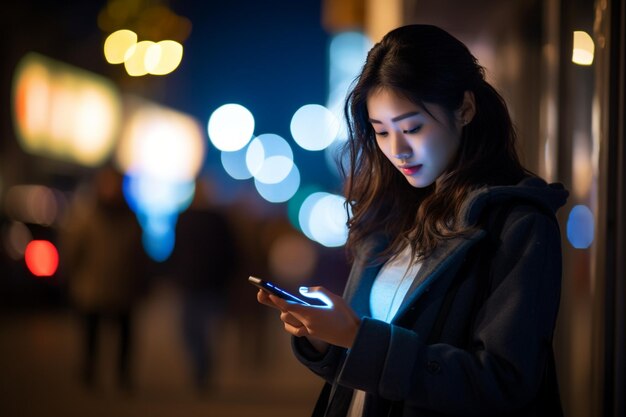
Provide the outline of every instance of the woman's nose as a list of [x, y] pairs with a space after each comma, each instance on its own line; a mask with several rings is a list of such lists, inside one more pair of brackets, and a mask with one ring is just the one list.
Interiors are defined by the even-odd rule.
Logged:
[[409, 158], [414, 154], [412, 149], [402, 134], [403, 133], [396, 133], [392, 135], [391, 142], [390, 152], [393, 157], [400, 159], [407, 159]]

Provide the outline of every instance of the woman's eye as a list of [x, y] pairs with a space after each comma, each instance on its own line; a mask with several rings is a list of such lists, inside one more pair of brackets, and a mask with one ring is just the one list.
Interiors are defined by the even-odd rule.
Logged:
[[388, 132], [379, 132], [375, 131], [375, 135], [379, 137], [386, 137], [388, 134]]
[[411, 129], [407, 130], [404, 131], [405, 134], [413, 134], [417, 133], [421, 130], [422, 126], [423, 125], [419, 125]]

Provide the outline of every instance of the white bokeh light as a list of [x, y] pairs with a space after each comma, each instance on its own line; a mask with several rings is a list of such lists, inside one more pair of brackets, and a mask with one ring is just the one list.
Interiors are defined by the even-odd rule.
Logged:
[[344, 245], [347, 239], [348, 231], [346, 224], [348, 220], [344, 206], [345, 199], [337, 195], [329, 194], [319, 199], [313, 207], [309, 221], [309, 228], [314, 240], [323, 245], [329, 247], [336, 247]]
[[328, 247], [335, 247], [344, 245], [347, 239], [348, 233], [347, 224], [347, 214], [345, 208], [345, 199], [337, 195], [325, 192], [316, 192], [308, 196], [301, 205], [298, 218], [301, 230], [310, 239]]
[[125, 172], [139, 173], [168, 181], [183, 181], [193, 179], [201, 169], [206, 151], [206, 144], [203, 138], [201, 125], [194, 119], [183, 113], [139, 99], [129, 100], [129, 108], [126, 125], [116, 151], [116, 164]]
[[300, 207], [298, 217], [298, 221], [300, 228], [305, 235], [311, 240], [315, 240], [311, 231], [310, 222], [311, 214], [316, 203], [321, 199], [326, 196], [331, 194], [324, 192], [315, 192], [306, 197], [302, 203]]
[[327, 148], [335, 139], [339, 131], [339, 121], [333, 112], [323, 106], [315, 104], [307, 104], [298, 109], [293, 115], [290, 126], [291, 133], [294, 139], [299, 146], [306, 150], [313, 151], [318, 151]]
[[208, 124], [208, 132], [209, 138], [215, 147], [219, 150], [233, 152], [241, 149], [245, 147], [253, 137], [255, 122], [252, 113], [242, 105], [231, 103], [222, 105], [211, 114]]

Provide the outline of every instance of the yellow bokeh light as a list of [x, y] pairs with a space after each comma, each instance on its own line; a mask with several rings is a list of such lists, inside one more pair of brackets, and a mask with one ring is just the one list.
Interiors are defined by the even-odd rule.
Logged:
[[583, 31], [574, 31], [573, 38], [573, 46], [572, 59], [573, 63], [580, 65], [587, 66], [591, 65], [593, 63], [595, 46], [593, 40], [590, 35]]
[[163, 40], [151, 46], [150, 47], [146, 55], [146, 67], [149, 73], [155, 75], [164, 75], [170, 73], [176, 69], [182, 60], [183, 52], [183, 47], [180, 43], [170, 40]]
[[127, 58], [124, 64], [125, 68], [127, 72], [130, 76], [141, 76], [146, 75], [148, 71], [145, 64], [146, 55], [149, 48], [156, 43], [149, 41], [142, 41], [137, 43], [133, 54]]
[[151, 45], [146, 52], [144, 62], [146, 70], [150, 73], [156, 68], [161, 60], [163, 54], [161, 46], [159, 43], [154, 43], [156, 44]]
[[137, 34], [130, 30], [122, 29], [110, 34], [105, 41], [104, 46], [104, 54], [107, 61], [112, 64], [121, 64], [126, 60], [128, 51], [137, 43]]

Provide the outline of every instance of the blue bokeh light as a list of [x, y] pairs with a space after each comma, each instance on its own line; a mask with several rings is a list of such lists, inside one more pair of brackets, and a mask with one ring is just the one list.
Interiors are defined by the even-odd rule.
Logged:
[[330, 66], [331, 64], [330, 83], [336, 85], [346, 79], [353, 80], [361, 69], [368, 52], [372, 46], [372, 42], [364, 33], [356, 31], [348, 31], [337, 34], [333, 37], [330, 43], [329, 52]]
[[125, 175], [123, 185], [124, 196], [129, 206], [134, 212], [143, 231], [143, 245], [146, 252], [154, 261], [161, 262], [169, 257], [174, 247], [175, 231], [175, 226], [179, 213], [185, 210], [191, 203], [195, 190], [195, 181], [169, 181], [144, 175], [133, 176]]
[[239, 180], [243, 180], [251, 178], [252, 174], [249, 170], [246, 163], [246, 156], [248, 148], [246, 146], [240, 150], [231, 152], [221, 152], [220, 158], [221, 160], [222, 166], [227, 173], [233, 178]]
[[285, 202], [294, 196], [300, 186], [301, 177], [298, 169], [296, 165], [293, 165], [288, 175], [281, 182], [272, 184], [262, 183], [256, 177], [254, 183], [258, 193], [266, 200], [273, 203], [280, 203]]
[[293, 167], [293, 152], [287, 141], [278, 135], [274, 134], [264, 134], [258, 136], [249, 144], [246, 156], [246, 164], [248, 169], [253, 175], [256, 181], [267, 184], [277, 184], [285, 180], [290, 173]]
[[567, 236], [570, 243], [574, 248], [581, 249], [589, 248], [593, 242], [595, 226], [594, 221], [594, 216], [591, 210], [586, 205], [575, 205], [569, 213], [567, 224]]

